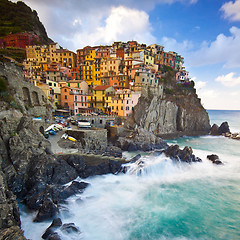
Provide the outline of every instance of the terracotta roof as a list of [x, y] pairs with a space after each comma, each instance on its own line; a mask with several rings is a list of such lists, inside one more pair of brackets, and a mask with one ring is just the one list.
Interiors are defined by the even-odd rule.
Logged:
[[108, 85], [106, 86], [97, 86], [93, 89], [97, 91], [98, 89], [98, 91], [105, 90], [110, 87], [112, 86]]

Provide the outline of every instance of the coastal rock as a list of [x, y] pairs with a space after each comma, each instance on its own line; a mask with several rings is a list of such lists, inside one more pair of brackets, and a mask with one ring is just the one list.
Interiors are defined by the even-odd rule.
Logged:
[[54, 168], [53, 174], [51, 179], [52, 183], [57, 184], [64, 184], [69, 182], [76, 178], [78, 175], [75, 169], [76, 168], [71, 167], [66, 161], [62, 160], [58, 160], [57, 162], [53, 164], [53, 170]]
[[55, 232], [54, 231], [58, 228], [62, 226], [62, 222], [60, 218], [57, 218], [53, 220], [51, 224], [46, 230], [42, 236], [43, 239], [48, 239], [50, 235], [54, 235]]
[[67, 224], [63, 224], [62, 228], [61, 226], [61, 231], [71, 234], [70, 233], [76, 232], [74, 233], [80, 233], [80, 231], [78, 227], [76, 227], [74, 223], [69, 223]]
[[7, 240], [26, 240], [25, 236], [24, 238], [24, 234], [23, 230], [21, 230], [19, 226], [13, 226], [11, 227], [3, 229], [0, 229], [0, 237], [1, 235], [0, 239]]
[[213, 124], [210, 130], [210, 135], [216, 136], [219, 135], [219, 126], [217, 124]]
[[229, 127], [228, 122], [223, 122], [220, 126], [218, 130], [219, 135], [225, 134], [226, 133], [230, 133], [230, 131]]
[[214, 154], [210, 154], [212, 155], [207, 155], [207, 159], [211, 161], [212, 161], [212, 163], [219, 165], [223, 164], [220, 160], [218, 155]]
[[133, 135], [123, 137], [119, 137], [117, 141], [116, 140], [116, 145], [124, 151], [135, 151], [139, 150], [144, 151], [150, 151], [154, 149], [164, 149], [168, 147], [167, 143], [160, 138], [153, 134], [141, 128], [138, 129], [131, 134]]
[[60, 235], [59, 237], [58, 233], [54, 232], [54, 233], [50, 235], [47, 239], [48, 240], [61, 240]]
[[167, 137], [174, 137], [185, 135], [199, 135], [208, 134], [211, 127], [209, 123], [209, 118], [208, 114], [201, 104], [200, 100], [194, 90], [195, 89], [181, 90], [177, 88], [175, 79], [171, 79], [171, 87], [174, 94], [161, 94], [159, 93], [153, 94], [149, 90], [146, 95], [142, 95], [139, 100], [137, 105], [134, 108], [133, 114], [127, 120], [125, 126], [130, 129], [134, 129], [141, 128], [158, 136], [166, 138]]
[[34, 222], [39, 222], [51, 219], [59, 213], [59, 210], [56, 204], [53, 203], [52, 199], [48, 198], [50, 199], [45, 200], [39, 210], [36, 217], [35, 216]]
[[187, 146], [182, 150], [180, 149], [178, 145], [171, 145], [173, 146], [169, 146], [166, 150], [163, 150], [163, 154], [164, 152], [166, 156], [171, 158], [173, 160], [180, 162], [185, 162], [189, 163], [196, 162], [201, 162], [202, 160], [194, 155], [191, 147], [187, 147]]

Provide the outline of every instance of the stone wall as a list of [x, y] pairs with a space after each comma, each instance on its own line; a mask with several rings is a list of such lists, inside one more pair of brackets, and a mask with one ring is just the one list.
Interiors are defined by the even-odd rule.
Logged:
[[77, 120], [86, 120], [90, 122], [91, 124], [91, 126], [98, 128], [105, 128], [107, 122], [109, 121], [113, 121], [113, 122], [115, 121], [115, 117], [111, 116], [97, 115], [99, 116], [81, 116], [77, 117]]
[[107, 130], [105, 129], [93, 129], [89, 130], [67, 130], [66, 132], [68, 135], [73, 137], [80, 141], [83, 149], [87, 149], [87, 151], [105, 151], [105, 150], [107, 147]]
[[[8, 87], [15, 102], [20, 108], [23, 114], [27, 114], [33, 116], [45, 116], [50, 119], [51, 117], [53, 106], [48, 100], [44, 92], [39, 88], [28, 82], [23, 79], [23, 73], [21, 68], [16, 66], [14, 63], [0, 63], [0, 76], [6, 79], [8, 83]], [[3, 112], [6, 109], [2, 109]]]

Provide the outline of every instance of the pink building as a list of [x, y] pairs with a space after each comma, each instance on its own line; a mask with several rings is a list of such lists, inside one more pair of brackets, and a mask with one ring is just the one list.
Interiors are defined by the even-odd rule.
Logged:
[[131, 94], [126, 95], [126, 96], [124, 100], [125, 101], [124, 105], [125, 107], [124, 116], [130, 116], [128, 115], [132, 114], [133, 108], [137, 105], [139, 98], [141, 95], [141, 93], [139, 92], [133, 92], [132, 90]]
[[96, 59], [103, 58], [109, 58], [110, 57], [110, 53], [109, 49], [103, 49], [99, 48], [95, 50], [95, 55], [96, 53], [95, 57]]
[[81, 114], [79, 113], [84, 113], [88, 112], [88, 105], [87, 94], [83, 93], [83, 91], [77, 88], [72, 88], [72, 91], [74, 103], [74, 115]]

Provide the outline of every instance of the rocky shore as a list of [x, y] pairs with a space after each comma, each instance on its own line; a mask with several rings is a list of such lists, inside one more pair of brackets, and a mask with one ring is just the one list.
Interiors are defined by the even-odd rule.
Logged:
[[[81, 135], [77, 142], [59, 139], [52, 144], [42, 134], [46, 126], [42, 123], [37, 124], [33, 121], [33, 117], [38, 115], [49, 119], [52, 112], [52, 106], [44, 96], [44, 93], [29, 83], [23, 82], [20, 71], [16, 66], [8, 65], [0, 65], [0, 73], [7, 82], [8, 90], [6, 94], [7, 98], [1, 99], [0, 104], [1, 109], [0, 120], [0, 197], [0, 236], [4, 239], [25, 239], [21, 226], [20, 216], [17, 201], [23, 204], [30, 210], [36, 213], [34, 221], [39, 222], [49, 220], [54, 221], [47, 231], [51, 234], [45, 234], [46, 239], [60, 239], [53, 229], [58, 228], [66, 230], [77, 231], [72, 223], [61, 225], [59, 220], [56, 224], [60, 206], [70, 196], [84, 191], [88, 184], [84, 179], [88, 177], [108, 173], [113, 174], [124, 173], [128, 170], [123, 164], [127, 162], [122, 158], [123, 151], [150, 151], [156, 155], [163, 153], [174, 161], [181, 161], [189, 163], [202, 161], [193, 155], [192, 149], [187, 147], [182, 150], [176, 145], [171, 147], [161, 138], [160, 134], [171, 133], [171, 126], [175, 127], [173, 133], [186, 132], [192, 133], [195, 128], [197, 132], [208, 129], [208, 118], [204, 112], [199, 106], [199, 102], [194, 94], [190, 96], [192, 103], [199, 107], [199, 113], [197, 119], [201, 114], [203, 118], [184, 130], [184, 123], [180, 122], [181, 114], [185, 116], [186, 124], [190, 123], [194, 112], [188, 116], [188, 112], [168, 100], [164, 103], [161, 98], [150, 98], [152, 105], [144, 107], [144, 111], [135, 111], [133, 124], [131, 124], [132, 118], [126, 123], [122, 132], [114, 137], [107, 137], [107, 130], [77, 133]], [[169, 114], [175, 118], [166, 115], [162, 120], [157, 120], [161, 114], [165, 113], [169, 104], [174, 106]], [[129, 161], [141, 164], [140, 154]], [[67, 150], [72, 149], [77, 153], [61, 151], [67, 146]], [[139, 117], [141, 112], [143, 118]], [[146, 113], [148, 117], [144, 117]]]

